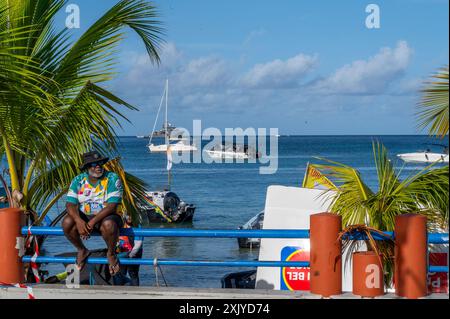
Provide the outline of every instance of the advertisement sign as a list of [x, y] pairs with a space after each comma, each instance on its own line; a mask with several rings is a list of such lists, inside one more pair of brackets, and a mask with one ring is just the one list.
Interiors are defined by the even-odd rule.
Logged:
[[[280, 284], [280, 290], [310, 290], [310, 267], [284, 267], [279, 270], [281, 271], [280, 276], [281, 281]], [[287, 246], [282, 249], [281, 254], [281, 261], [309, 261], [310, 256], [309, 249], [306, 249], [306, 247], [295, 247]]]
[[[429, 293], [449, 293], [448, 286], [448, 273], [428, 273], [428, 289]], [[448, 254], [445, 252], [429, 252], [429, 264], [435, 266], [448, 266]]]

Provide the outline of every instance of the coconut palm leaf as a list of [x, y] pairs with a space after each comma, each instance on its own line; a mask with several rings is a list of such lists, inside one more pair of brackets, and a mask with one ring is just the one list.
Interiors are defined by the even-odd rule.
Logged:
[[[412, 174], [401, 180], [402, 169], [396, 170], [389, 158], [387, 150], [381, 143], [373, 142], [374, 159], [378, 178], [378, 187], [376, 191], [370, 190], [363, 181], [356, 170], [344, 164], [322, 159], [330, 164], [321, 165], [313, 164], [318, 168], [322, 170], [335, 184], [338, 188], [336, 192], [325, 191], [323, 196], [332, 196], [330, 210], [342, 216], [343, 227], [358, 228], [362, 224], [377, 230], [388, 231], [394, 230], [396, 216], [407, 213], [417, 213], [427, 215], [429, 222], [429, 228], [448, 229], [449, 166], [435, 168], [436, 162]], [[393, 247], [386, 242], [378, 242], [368, 241], [370, 247], [376, 246], [378, 250], [387, 256], [393, 256]], [[390, 257], [385, 257], [383, 261], [387, 283], [391, 282], [393, 271], [393, 261]], [[356, 249], [357, 242], [350, 247]]]
[[[329, 197], [331, 196], [331, 206], [334, 212], [351, 211], [351, 214], [342, 214], [343, 221], [343, 225], [364, 224], [367, 218], [367, 209], [365, 206], [368, 199], [372, 195], [372, 191], [370, 189], [362, 180], [359, 172], [350, 166], [323, 158], [317, 157], [317, 159], [330, 163], [328, 164], [314, 164], [314, 166], [322, 172], [326, 176], [335, 181], [335, 185], [339, 185], [337, 192], [331, 190], [324, 192], [324, 196]], [[333, 194], [339, 194], [337, 196]]]
[[426, 86], [422, 91], [423, 94], [422, 99], [418, 105], [418, 111], [416, 115], [419, 123], [418, 128], [422, 129], [429, 126], [429, 134], [438, 136], [443, 139], [449, 133], [449, 69], [446, 65], [435, 74], [431, 76], [436, 80], [425, 82]]
[[[100, 145], [106, 155], [116, 150], [115, 130], [125, 118], [119, 107], [135, 110], [135, 108], [112, 93], [98, 86], [97, 83], [111, 79], [114, 74], [112, 68], [115, 64], [115, 49], [122, 38], [122, 29], [127, 26], [137, 33], [145, 45], [151, 61], [159, 62], [158, 48], [163, 31], [157, 18], [158, 13], [151, 3], [141, 0], [120, 0], [88, 29], [79, 39], [72, 43], [68, 28], [58, 31], [54, 24], [55, 15], [68, 2], [64, 0], [35, 0], [11, 1], [0, 0], [0, 119], [1, 149], [5, 151], [14, 187], [24, 193], [23, 206], [28, 209], [43, 208], [45, 199], [50, 201], [62, 193], [73, 177], [82, 153]], [[33, 184], [44, 181], [42, 188]], [[35, 178], [36, 174], [43, 176], [41, 180]]]

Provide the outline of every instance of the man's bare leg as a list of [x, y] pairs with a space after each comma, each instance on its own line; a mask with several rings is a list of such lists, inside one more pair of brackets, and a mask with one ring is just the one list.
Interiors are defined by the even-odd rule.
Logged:
[[62, 222], [62, 227], [65, 235], [68, 240], [74, 245], [77, 250], [77, 256], [76, 263], [79, 269], [82, 270], [85, 264], [86, 260], [90, 253], [88, 249], [84, 245], [81, 239], [77, 229], [76, 224], [72, 217], [67, 214]]
[[107, 256], [111, 275], [115, 275], [119, 272], [120, 268], [115, 251], [117, 243], [119, 239], [119, 229], [117, 223], [112, 220], [104, 220], [100, 226], [100, 230], [101, 234], [107, 245]]

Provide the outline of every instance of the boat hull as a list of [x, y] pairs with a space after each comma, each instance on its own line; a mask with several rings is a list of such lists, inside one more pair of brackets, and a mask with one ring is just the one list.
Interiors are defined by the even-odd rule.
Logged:
[[[262, 229], [263, 224], [264, 220], [264, 211], [262, 211], [253, 217], [243, 225], [238, 227], [238, 229], [252, 230], [261, 229]], [[237, 238], [238, 244], [240, 248], [259, 248], [260, 246], [261, 239], [259, 238]]]
[[427, 163], [442, 162], [447, 163], [449, 162], [449, 158], [448, 154], [434, 153], [422, 152], [419, 152], [415, 153], [409, 153], [399, 154], [396, 156], [406, 162], [413, 163]]
[[186, 209], [186, 211], [180, 213], [176, 219], [175, 220], [171, 218], [171, 222], [166, 218], [164, 218], [161, 214], [157, 213], [156, 209], [152, 208], [144, 210], [147, 217], [149, 223], [175, 223], [192, 222], [195, 211], [195, 207], [191, 207]]
[[[170, 144], [170, 148], [171, 152], [190, 152], [197, 151], [197, 147], [194, 145], [189, 145], [177, 143], [178, 144]], [[168, 146], [164, 144], [165, 145], [158, 145], [150, 144], [148, 147], [150, 152], [162, 152], [166, 153], [168, 148]]]
[[220, 151], [216, 151], [206, 150], [208, 151], [204, 151], [212, 158], [223, 159], [247, 159], [251, 158], [246, 154], [244, 153], [224, 152]]

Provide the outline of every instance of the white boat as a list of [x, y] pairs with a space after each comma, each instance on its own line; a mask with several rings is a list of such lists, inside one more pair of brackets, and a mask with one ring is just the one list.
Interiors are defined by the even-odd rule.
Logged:
[[440, 153], [434, 153], [428, 152], [423, 152], [407, 153], [399, 154], [396, 156], [406, 162], [413, 163], [428, 163], [441, 162], [448, 163], [449, 161], [449, 156], [448, 154]]
[[154, 145], [153, 143], [148, 146], [150, 152], [167, 152], [167, 151], [170, 146], [170, 151], [173, 152], [187, 152], [196, 151], [197, 147], [194, 145], [186, 144], [184, 140], [182, 140], [175, 143], [166, 144]]
[[440, 144], [429, 144], [432, 145], [443, 147], [443, 151], [439, 153], [437, 152], [432, 152], [429, 147], [426, 151], [422, 151], [410, 153], [399, 154], [396, 156], [406, 162], [413, 163], [433, 163], [438, 162], [449, 163], [449, 153], [448, 146]]
[[247, 154], [243, 153], [228, 151], [221, 151], [207, 150], [205, 151], [210, 157], [220, 159], [249, 159], [249, 157]]
[[[169, 150], [172, 152], [188, 152], [197, 151], [197, 147], [193, 144], [190, 144], [188, 140], [184, 138], [179, 136], [174, 130], [168, 129], [170, 127], [176, 129], [168, 123], [168, 80], [166, 80], [165, 88], [162, 96], [161, 101], [151, 135], [149, 141], [148, 148], [150, 152], [166, 152]], [[165, 120], [163, 125], [164, 131], [165, 143], [163, 144], [156, 145], [152, 143], [152, 139], [154, 135], [156, 125], [158, 118], [162, 105], [164, 98], [165, 100]], [[171, 140], [177, 140], [177, 143], [170, 143]]]
[[259, 154], [254, 149], [250, 148], [246, 145], [226, 144], [222, 143], [222, 144], [215, 145], [212, 149], [204, 151], [212, 158], [217, 159], [244, 159], [259, 158]]

